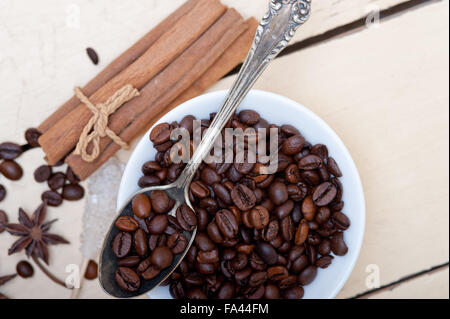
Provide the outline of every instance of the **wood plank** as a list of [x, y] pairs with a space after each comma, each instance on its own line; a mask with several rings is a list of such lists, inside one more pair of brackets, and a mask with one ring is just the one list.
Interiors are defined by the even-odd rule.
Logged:
[[[0, 2], [0, 40], [2, 47], [0, 54], [0, 81], [4, 92], [0, 98], [0, 109], [3, 115], [0, 119], [0, 133], [5, 139], [17, 140], [21, 138], [23, 128], [35, 125], [43, 120], [70, 96], [74, 85], [83, 85], [111, 61], [183, 2], [185, 0], [134, 0], [132, 4], [117, 0], [76, 0], [69, 3], [56, 0], [44, 0], [37, 2], [30, 2], [26, 0], [6, 0]], [[333, 1], [313, 1], [313, 13], [311, 19], [296, 36], [295, 42], [321, 33], [365, 16], [374, 5], [382, 10], [405, 0], [335, 0]], [[224, 0], [226, 4], [238, 8], [246, 17], [251, 16], [262, 17], [267, 7], [268, 0], [241, 1], [237, 0]], [[87, 46], [92, 46], [98, 51], [101, 61], [98, 67], [91, 65], [84, 51]]]
[[[278, 93], [300, 102], [322, 117], [337, 132], [349, 149], [360, 171], [364, 186], [367, 204], [367, 223], [365, 239], [359, 260], [349, 280], [340, 294], [340, 298], [352, 297], [369, 289], [365, 285], [367, 265], [376, 264], [380, 267], [381, 285], [393, 282], [413, 273], [419, 272], [449, 260], [449, 202], [448, 169], [449, 157], [448, 118], [449, 114], [448, 31], [448, 2], [441, 2], [410, 12], [381, 24], [379, 28], [366, 30], [283, 57], [273, 63], [257, 84], [256, 88]], [[212, 90], [230, 88], [234, 76], [217, 84]]]
[[370, 295], [364, 299], [439, 299], [449, 299], [449, 267], [444, 268], [444, 269], [424, 275], [391, 288], [381, 290]]

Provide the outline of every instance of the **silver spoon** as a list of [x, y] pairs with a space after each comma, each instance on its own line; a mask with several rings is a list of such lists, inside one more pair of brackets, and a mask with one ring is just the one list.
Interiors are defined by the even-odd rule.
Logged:
[[[175, 216], [176, 208], [184, 203], [193, 209], [188, 196], [189, 186], [196, 172], [203, 160], [210, 152], [217, 137], [260, 76], [270, 63], [288, 44], [299, 27], [308, 20], [311, 6], [311, 0], [270, 0], [269, 10], [260, 23], [251, 49], [235, 82], [229, 92], [222, 106], [218, 112], [189, 163], [179, 177], [173, 184], [146, 188], [134, 194], [128, 202], [120, 211], [120, 216], [132, 216], [131, 200], [137, 195], [144, 193], [148, 195], [155, 190], [165, 191], [170, 198], [174, 199], [176, 203], [170, 215]], [[111, 250], [112, 242], [119, 231], [115, 228], [113, 224], [105, 240], [100, 258], [99, 271], [99, 280], [105, 292], [115, 297], [124, 298], [134, 297], [148, 292], [158, 286], [169, 277], [178, 266], [186, 255], [196, 236], [197, 230], [184, 233], [188, 240], [189, 244], [184, 252], [174, 257], [174, 261], [170, 267], [162, 271], [158, 276], [151, 280], [142, 282], [141, 288], [136, 292], [132, 293], [124, 291], [115, 282], [115, 272], [117, 268], [117, 259]]]

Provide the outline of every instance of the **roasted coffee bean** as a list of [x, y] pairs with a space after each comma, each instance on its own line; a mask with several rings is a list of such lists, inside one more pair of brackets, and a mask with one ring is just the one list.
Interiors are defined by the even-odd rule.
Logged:
[[214, 274], [216, 270], [216, 266], [214, 264], [200, 263], [196, 263], [195, 268], [198, 272], [204, 275], [210, 275]]
[[294, 224], [298, 224], [304, 217], [301, 211], [301, 206], [297, 204], [295, 204], [294, 208], [291, 214], [292, 219], [294, 223]]
[[281, 132], [287, 136], [289, 137], [297, 135], [300, 135], [300, 133], [298, 129], [291, 125], [285, 125], [281, 126]]
[[139, 277], [132, 269], [124, 267], [120, 267], [116, 270], [115, 277], [116, 281], [120, 288], [126, 291], [130, 292], [134, 292], [138, 291], [141, 285], [140, 279]]
[[140, 263], [140, 257], [138, 256], [129, 256], [131, 257], [126, 257], [118, 260], [118, 266], [121, 267], [125, 267], [132, 268], [136, 266]]
[[182, 128], [188, 131], [191, 136], [193, 133], [193, 128], [194, 122], [196, 119], [194, 116], [190, 115], [188, 115], [181, 120], [180, 124], [180, 128]]
[[319, 156], [322, 160], [326, 160], [328, 157], [328, 149], [325, 145], [321, 144], [316, 144], [318, 145], [314, 145], [311, 149], [311, 154]]
[[317, 187], [313, 194], [313, 199], [317, 206], [326, 206], [332, 202], [335, 198], [337, 194], [337, 190], [335, 186], [331, 183], [329, 182], [325, 182]]
[[297, 276], [295, 275], [289, 275], [289, 276], [279, 282], [279, 285], [280, 289], [285, 290], [290, 288], [296, 285], [297, 285]]
[[305, 198], [302, 204], [302, 212], [304, 216], [304, 217], [307, 221], [311, 221], [314, 220], [317, 209], [312, 197], [310, 196], [309, 196]]
[[196, 228], [198, 221], [197, 223], [197, 218], [195, 214], [192, 210], [191, 208], [186, 205], [182, 205], [177, 209], [176, 216], [177, 220], [180, 226], [186, 231], [192, 231]]
[[308, 267], [304, 269], [301, 273], [298, 278], [299, 283], [303, 286], [305, 286], [311, 284], [316, 277], [317, 275], [317, 267], [315, 266], [308, 266]]
[[239, 121], [245, 124], [250, 126], [254, 125], [258, 123], [260, 119], [260, 115], [256, 112], [252, 110], [245, 110], [239, 113]]
[[315, 247], [316, 246], [309, 245], [309, 243], [306, 247], [306, 251], [308, 258], [308, 260], [309, 264], [314, 265], [317, 259], [317, 251]]
[[116, 222], [115, 225], [118, 229], [124, 232], [133, 232], [137, 230], [139, 226], [138, 222], [132, 217], [128, 216], [121, 216], [123, 217], [119, 217]]
[[[157, 186], [161, 184], [161, 180], [159, 177], [155, 176], [145, 176], [141, 177], [138, 183], [138, 186], [142, 188], [152, 187], [153, 186]], [[167, 173], [167, 170], [166, 171]]]
[[161, 270], [156, 266], [154, 265], [150, 265], [147, 269], [146, 271], [141, 274], [144, 279], [146, 280], [150, 280], [156, 277], [160, 274]]
[[169, 212], [170, 208], [170, 200], [166, 193], [164, 191], [156, 190], [150, 194], [150, 198], [151, 204], [153, 211], [157, 213], [158, 214], [164, 214]]
[[215, 246], [212, 240], [204, 233], [198, 233], [196, 237], [195, 238], [195, 244], [200, 250], [205, 251], [210, 251], [214, 249], [216, 247]]
[[76, 184], [80, 182], [80, 178], [76, 175], [70, 167], [69, 165], [66, 170], [66, 177], [69, 182], [73, 184]]
[[29, 128], [31, 129], [27, 129], [25, 133], [25, 138], [28, 144], [32, 147], [40, 147], [38, 140], [42, 134], [36, 129], [34, 128]]
[[51, 175], [51, 176], [48, 180], [48, 185], [51, 190], [56, 191], [63, 187], [65, 185], [66, 179], [66, 175], [63, 173], [62, 173], [58, 172], [60, 173], [55, 173]]
[[200, 181], [194, 181], [190, 186], [190, 190], [195, 197], [202, 199], [207, 197], [210, 195], [210, 191], [206, 184]]
[[209, 222], [209, 216], [206, 210], [204, 209], [197, 209], [196, 211], [197, 215], [198, 225], [198, 231], [205, 231]]
[[190, 300], [198, 300], [207, 299], [207, 297], [205, 293], [199, 288], [193, 288], [189, 290], [188, 290], [186, 294], [186, 298]]
[[294, 201], [290, 200], [288, 200], [283, 204], [275, 209], [275, 214], [277, 217], [277, 218], [281, 220], [289, 216], [294, 208]]
[[41, 166], [35, 170], [34, 174], [34, 178], [36, 182], [41, 183], [47, 181], [51, 177], [52, 173], [52, 169], [50, 166], [46, 165], [43, 165]]
[[221, 201], [227, 205], [232, 205], [231, 195], [227, 188], [222, 184], [221, 183], [217, 183], [213, 185], [213, 189], [215, 196], [221, 200]]
[[[311, 231], [308, 235], [307, 240], [307, 242], [309, 245], [316, 246], [320, 244], [322, 239], [321, 238], [317, 233], [311, 233]], [[309, 224], [308, 222], [309, 229], [312, 230], [312, 228], [313, 227], [309, 226], [310, 222]]]
[[250, 189], [246, 186], [242, 184], [238, 184], [240, 185], [235, 186], [231, 192], [231, 198], [234, 204], [242, 211], [247, 211], [254, 207], [256, 203], [256, 197], [251, 189]]
[[98, 265], [95, 261], [91, 260], [89, 260], [84, 276], [85, 279], [89, 280], [93, 280], [97, 279], [98, 275]]
[[280, 229], [281, 229], [281, 233], [283, 237], [286, 241], [290, 241], [294, 238], [295, 232], [295, 227], [293, 223], [292, 218], [289, 216], [281, 220]]
[[320, 207], [317, 211], [317, 213], [315, 217], [315, 221], [319, 224], [322, 224], [328, 221], [330, 217], [331, 213], [329, 208], [327, 207]]
[[308, 258], [306, 255], [302, 255], [296, 259], [292, 261], [292, 265], [290, 270], [294, 273], [299, 273], [305, 269], [308, 266], [309, 262]]
[[120, 232], [121, 233], [117, 234], [113, 242], [112, 247], [113, 251], [117, 258], [123, 258], [127, 256], [130, 252], [132, 247], [132, 236], [130, 233]]
[[332, 221], [338, 230], [342, 230], [343, 231], [347, 230], [350, 226], [350, 220], [344, 213], [340, 212], [334, 212], [332, 216]]
[[184, 283], [189, 287], [195, 286], [199, 286], [203, 284], [205, 282], [205, 278], [200, 274], [195, 272], [190, 272], [192, 273], [188, 273], [183, 279]]
[[276, 238], [276, 237], [279, 233], [279, 222], [276, 220], [272, 220], [264, 229], [262, 235], [263, 239], [268, 242], [269, 242]]
[[155, 235], [159, 235], [163, 234], [168, 226], [168, 219], [166, 215], [157, 215], [149, 221], [148, 226], [148, 228], [151, 234]]
[[212, 198], [205, 198], [200, 201], [200, 207], [204, 209], [209, 213], [211, 214], [216, 213], [219, 208], [218, 204], [216, 200]]
[[264, 283], [267, 281], [267, 272], [256, 272], [251, 275], [249, 279], [249, 286], [252, 287], [258, 287], [265, 284]]
[[286, 185], [280, 182], [275, 182], [270, 186], [269, 191], [269, 196], [271, 200], [274, 204], [278, 206], [283, 204], [284, 203], [288, 200], [289, 196]]
[[188, 242], [186, 238], [183, 234], [178, 233], [174, 233], [176, 234], [171, 235], [167, 241], [167, 245], [172, 251], [175, 255], [179, 254], [185, 251], [186, 248], [188, 244]]
[[316, 171], [312, 170], [307, 170], [305, 171], [301, 171], [301, 174], [300, 172], [303, 181], [310, 186], [316, 186], [320, 184], [321, 182], [322, 181], [320, 176]]
[[236, 271], [238, 271], [242, 270], [247, 266], [248, 262], [248, 257], [246, 254], [242, 253], [238, 253], [236, 257], [230, 262], [231, 267]]
[[306, 142], [303, 136], [299, 135], [294, 135], [286, 140], [283, 144], [282, 147], [282, 152], [287, 155], [294, 155], [300, 152], [303, 148]]
[[153, 144], [156, 145], [160, 145], [170, 140], [170, 125], [167, 123], [162, 123], [158, 125], [152, 130], [152, 131], [150, 135], [150, 139]]
[[344, 233], [342, 232], [337, 232], [332, 236], [331, 241], [331, 248], [334, 254], [338, 256], [344, 256], [348, 253], [348, 248], [344, 240]]
[[279, 281], [284, 279], [288, 277], [289, 274], [287, 269], [283, 266], [275, 266], [268, 268], [267, 272], [268, 276], [269, 279], [273, 281]]
[[14, 160], [18, 158], [23, 152], [22, 148], [19, 144], [7, 142], [5, 143], [0, 144], [0, 159], [9, 160]]
[[53, 207], [57, 207], [61, 205], [63, 201], [63, 197], [58, 193], [53, 191], [45, 191], [41, 196], [42, 201], [48, 203], [46, 204]]
[[168, 268], [172, 263], [173, 261], [173, 254], [171, 250], [167, 247], [157, 247], [152, 253], [151, 257], [151, 261], [153, 265], [157, 266], [160, 270]]
[[222, 244], [224, 241], [224, 239], [215, 221], [214, 221], [210, 223], [207, 228], [207, 233], [211, 240], [217, 244]]
[[184, 289], [182, 284], [179, 282], [174, 282], [172, 283], [171, 283], [169, 291], [170, 291], [171, 296], [175, 299], [184, 299], [185, 295]]
[[221, 300], [227, 300], [232, 299], [235, 295], [236, 288], [235, 288], [234, 284], [228, 281], [221, 286], [217, 294], [217, 298]]
[[276, 285], [272, 284], [267, 284], [265, 288], [265, 292], [264, 297], [266, 299], [280, 299], [280, 290]]
[[137, 254], [142, 257], [146, 256], [148, 251], [147, 238], [145, 231], [141, 229], [139, 229], [135, 232], [134, 237], [134, 247]]
[[300, 172], [297, 165], [296, 164], [292, 164], [288, 166], [285, 172], [285, 180], [292, 184], [295, 184], [299, 183], [301, 179]]
[[2, 185], [0, 183], [0, 202], [2, 202], [5, 198], [7, 194], [6, 188]]
[[299, 246], [306, 242], [309, 232], [309, 227], [308, 223], [304, 222], [301, 222], [299, 225], [295, 235], [295, 243], [298, 247]]
[[143, 174], [147, 176], [150, 176], [157, 172], [161, 171], [162, 169], [162, 167], [156, 162], [154, 161], [150, 161], [143, 164], [142, 169]]
[[23, 278], [29, 278], [33, 276], [34, 272], [34, 270], [32, 266], [29, 262], [25, 261], [22, 261], [18, 263], [16, 267], [16, 271], [19, 276]]
[[2, 210], [0, 210], [0, 234], [5, 231], [5, 227], [3, 225], [7, 224], [8, 222], [8, 217], [6, 213]]
[[208, 185], [212, 186], [213, 185], [216, 183], [218, 183], [222, 180], [221, 179], [220, 175], [217, 174], [217, 172], [209, 167], [205, 167], [201, 172], [201, 177], [202, 181]]
[[320, 268], [325, 269], [329, 267], [331, 265], [334, 258], [333, 256], [323, 256], [316, 261], [315, 265]]
[[259, 243], [255, 248], [254, 250], [258, 255], [266, 264], [270, 265], [274, 265], [276, 264], [278, 259], [278, 255], [276, 251], [273, 246], [267, 243]]
[[142, 219], [148, 218], [150, 215], [151, 209], [151, 205], [150, 200], [147, 195], [143, 194], [139, 194], [134, 197], [132, 201], [132, 209], [135, 216]]
[[199, 251], [197, 257], [197, 262], [200, 263], [204, 263], [211, 264], [219, 262], [219, 253], [218, 249], [214, 249], [216, 250], [206, 251], [208, 252], [203, 251]]
[[304, 295], [304, 290], [302, 287], [298, 286], [287, 289], [283, 293], [283, 295], [285, 299], [294, 299], [294, 300], [298, 299], [302, 299]]
[[94, 49], [89, 47], [89, 48], [86, 49], [87, 54], [93, 64], [96, 65], [99, 63], [99, 57], [97, 53]]
[[166, 245], [167, 240], [167, 236], [164, 234], [160, 234], [158, 235], [150, 235], [148, 243], [148, 248], [152, 251], [157, 247], [161, 247]]
[[249, 216], [249, 220], [252, 226], [257, 229], [259, 230], [263, 229], [268, 225], [270, 216], [268, 211], [265, 207], [261, 206], [255, 206], [251, 211]]
[[231, 239], [233, 238], [238, 234], [239, 226], [237, 222], [236, 218], [232, 212], [228, 210], [222, 210], [216, 213], [216, 223], [221, 232], [225, 238]]
[[343, 176], [341, 171], [338, 165], [334, 159], [335, 158], [329, 157], [327, 160], [327, 170], [336, 177], [341, 177]]
[[326, 238], [322, 240], [318, 248], [318, 253], [323, 256], [329, 255], [331, 252], [331, 243], [329, 239], [327, 238]]
[[14, 161], [12, 160], [4, 160], [0, 165], [0, 173], [9, 180], [16, 181], [21, 179], [23, 175], [23, 171], [20, 165]]
[[299, 168], [303, 170], [313, 170], [321, 168], [323, 166], [323, 162], [321, 158], [319, 156], [311, 154], [311, 155], [306, 156], [301, 159], [298, 164]]
[[66, 200], [71, 201], [75, 201], [79, 200], [83, 198], [85, 193], [83, 187], [78, 184], [68, 184], [63, 187], [62, 193], [62, 197]]

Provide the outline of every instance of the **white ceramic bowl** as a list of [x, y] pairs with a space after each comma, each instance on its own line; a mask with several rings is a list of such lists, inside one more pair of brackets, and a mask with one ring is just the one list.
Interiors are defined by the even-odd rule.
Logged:
[[[345, 239], [350, 252], [344, 257], [336, 257], [330, 267], [325, 270], [320, 269], [317, 277], [312, 284], [305, 287], [305, 299], [319, 299], [334, 298], [344, 285], [353, 269], [359, 254], [363, 239], [365, 226], [365, 203], [362, 185], [357, 169], [352, 158], [344, 144], [332, 129], [320, 118], [305, 107], [284, 97], [268, 92], [253, 90], [249, 94], [239, 109], [252, 109], [260, 113], [263, 118], [276, 125], [291, 124], [298, 128], [307, 140], [313, 144], [321, 143], [327, 145], [331, 156], [335, 158], [343, 173], [341, 180], [344, 190], [343, 199], [345, 203], [344, 212], [350, 217], [352, 224], [350, 229], [345, 232]], [[141, 166], [146, 162], [153, 159], [156, 153], [149, 139], [150, 130], [142, 139], [134, 151], [125, 170], [119, 190], [117, 207], [122, 207], [135, 191], [139, 191], [138, 181], [142, 175]], [[218, 91], [195, 98], [179, 106], [167, 114], [157, 123], [179, 121], [186, 115], [191, 114], [198, 119], [208, 119], [210, 113], [217, 112], [226, 96], [227, 91]], [[150, 292], [149, 297], [156, 299], [162, 299], [171, 298], [167, 287], [160, 287]]]

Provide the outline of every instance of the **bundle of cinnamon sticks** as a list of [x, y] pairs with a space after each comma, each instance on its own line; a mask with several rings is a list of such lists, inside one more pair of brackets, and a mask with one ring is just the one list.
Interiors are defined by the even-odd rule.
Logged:
[[[257, 21], [253, 18], [245, 21], [236, 10], [225, 6], [218, 0], [189, 0], [109, 65], [83, 88], [83, 92], [93, 104], [103, 103], [125, 85], [130, 85], [139, 90], [141, 95], [124, 104], [109, 117], [108, 127], [126, 143], [129, 143], [152, 125], [163, 115], [180, 104], [199, 95], [242, 62], [250, 48], [257, 26]], [[83, 130], [93, 115], [91, 111], [74, 96], [64, 104], [38, 127], [42, 135], [39, 140], [49, 164], [53, 165], [64, 159], [80, 179], [85, 180], [121, 148], [108, 137], [101, 138], [99, 143], [100, 155], [95, 161], [88, 163], [73, 152]]]

